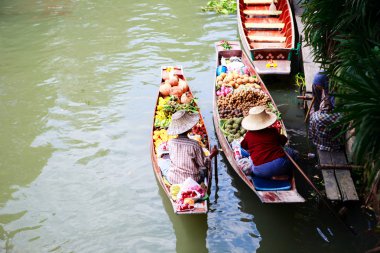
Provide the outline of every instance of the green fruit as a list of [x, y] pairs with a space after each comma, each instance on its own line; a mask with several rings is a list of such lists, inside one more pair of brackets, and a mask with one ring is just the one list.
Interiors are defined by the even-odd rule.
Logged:
[[245, 129], [241, 129], [240, 132], [241, 135], [244, 135], [246, 131]]
[[232, 142], [233, 140], [233, 138], [230, 134], [227, 138], [228, 142]]
[[236, 134], [237, 130], [236, 132], [236, 129], [231, 129], [229, 132], [229, 133], [234, 134]]
[[239, 124], [235, 123], [234, 123], [232, 127], [237, 130], [240, 128]]

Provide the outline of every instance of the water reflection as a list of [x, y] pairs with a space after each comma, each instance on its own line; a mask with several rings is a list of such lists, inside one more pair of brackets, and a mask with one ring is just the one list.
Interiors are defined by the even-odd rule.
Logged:
[[[9, 0], [0, 2], [1, 61], [0, 66], [0, 117], [0, 251], [19, 252], [223, 252], [270, 252], [287, 251], [291, 252], [338, 251], [356, 249], [353, 245], [361, 243], [343, 235], [330, 216], [307, 202], [304, 206], [265, 206], [259, 203], [256, 196], [233, 174], [223, 156], [218, 156], [218, 185], [213, 184], [210, 199], [210, 212], [205, 216], [187, 217], [175, 215], [155, 180], [150, 161], [149, 148], [153, 111], [156, 99], [161, 65], [183, 64], [189, 84], [198, 98], [212, 144], [217, 142], [213, 129], [212, 114], [212, 86], [215, 70], [214, 42], [222, 39], [237, 40], [236, 15], [224, 16], [201, 12], [200, 8], [206, 1], [143, 1], [57, 0], [35, 1]], [[272, 94], [284, 115], [292, 146], [300, 150], [304, 145], [303, 112], [294, 107], [294, 93], [289, 88], [289, 82], [282, 80], [274, 89]], [[318, 225], [324, 232], [328, 225], [334, 230], [336, 240], [326, 246], [315, 232]], [[271, 83], [266, 83], [272, 93]]]
[[206, 242], [208, 226], [207, 223], [207, 214], [193, 215], [178, 215], [174, 213], [171, 203], [162, 189], [158, 181], [156, 181], [157, 185], [160, 189], [159, 188], [159, 193], [162, 199], [165, 210], [173, 226], [176, 236], [176, 253], [192, 253], [196, 252], [203, 253], [208, 252]]

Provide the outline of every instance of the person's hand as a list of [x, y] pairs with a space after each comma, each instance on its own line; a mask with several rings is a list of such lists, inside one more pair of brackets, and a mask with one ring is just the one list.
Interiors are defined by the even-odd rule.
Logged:
[[210, 155], [210, 159], [211, 159], [219, 153], [218, 148], [217, 150], [216, 146], [214, 146], [211, 151]]

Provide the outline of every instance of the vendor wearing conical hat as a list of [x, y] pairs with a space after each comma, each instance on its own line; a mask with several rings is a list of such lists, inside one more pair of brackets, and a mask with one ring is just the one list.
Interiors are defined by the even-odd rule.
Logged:
[[[267, 111], [265, 106], [259, 106], [249, 109], [249, 115], [242, 120], [242, 127], [248, 131], [241, 143], [241, 147], [249, 152], [253, 163], [252, 169], [253, 175], [265, 178], [269, 178], [287, 175], [289, 176], [291, 173], [292, 164], [288, 159], [282, 147], [287, 143], [287, 137], [279, 133], [278, 128], [270, 127], [276, 122], [277, 117], [274, 113]], [[293, 150], [287, 149], [291, 155], [295, 154]]]
[[198, 122], [200, 117], [198, 113], [192, 113], [181, 109], [172, 115], [172, 120], [168, 128], [167, 133], [170, 135], [178, 135], [178, 138], [172, 139], [168, 142], [168, 146], [170, 159], [170, 166], [166, 175], [165, 175], [169, 182], [173, 184], [179, 184], [185, 181], [189, 177], [199, 182], [202, 180], [202, 175], [201, 170], [206, 168], [210, 163], [210, 159], [217, 154], [217, 149], [213, 149], [209, 157], [205, 156], [202, 148], [197, 141], [188, 138], [188, 134], [191, 130]]

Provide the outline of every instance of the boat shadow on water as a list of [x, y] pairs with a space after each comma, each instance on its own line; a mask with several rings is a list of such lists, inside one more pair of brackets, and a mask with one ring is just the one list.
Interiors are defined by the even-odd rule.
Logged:
[[[161, 196], [164, 208], [173, 226], [176, 238], [176, 253], [198, 252], [199, 253], [208, 252], [206, 242], [208, 226], [207, 221], [207, 214], [201, 214], [179, 215], [174, 213], [172, 206], [170, 202], [162, 188], [158, 187], [159, 189], [159, 195]], [[159, 186], [159, 182], [156, 179], [158, 186]]]

